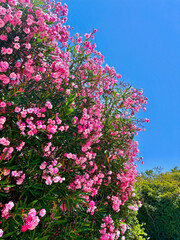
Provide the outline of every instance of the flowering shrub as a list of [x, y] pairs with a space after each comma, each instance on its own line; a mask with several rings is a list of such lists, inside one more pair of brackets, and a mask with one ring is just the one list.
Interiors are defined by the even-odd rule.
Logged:
[[0, 236], [6, 239], [117, 239], [123, 239], [131, 233], [133, 226], [134, 213], [140, 204], [135, 196], [133, 186], [137, 174], [135, 162], [138, 158], [137, 142], [133, 139], [142, 128], [142, 122], [148, 122], [148, 119], [136, 120], [135, 115], [140, 109], [146, 110], [147, 98], [143, 97], [142, 92], [122, 83], [118, 80], [121, 76], [117, 74], [114, 68], [104, 64], [104, 57], [96, 50], [96, 46], [93, 42], [95, 30], [83, 37], [78, 34], [70, 38], [69, 26], [65, 25], [68, 11], [66, 4], [51, 2], [49, 0], [33, 2], [29, 0], [0, 0], [0, 207], [1, 211]]

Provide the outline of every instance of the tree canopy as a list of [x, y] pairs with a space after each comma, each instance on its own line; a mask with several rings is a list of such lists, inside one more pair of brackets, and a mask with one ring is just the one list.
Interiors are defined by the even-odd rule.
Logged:
[[138, 216], [140, 223], [146, 223], [144, 227], [146, 232], [151, 239], [158, 240], [164, 239], [171, 240], [175, 240], [180, 239], [180, 170], [176, 167], [170, 171], [166, 172], [161, 172], [161, 169], [157, 168], [152, 170], [148, 170], [139, 177], [136, 183], [136, 189], [139, 196], [142, 202], [142, 207], [143, 208], [139, 209]]

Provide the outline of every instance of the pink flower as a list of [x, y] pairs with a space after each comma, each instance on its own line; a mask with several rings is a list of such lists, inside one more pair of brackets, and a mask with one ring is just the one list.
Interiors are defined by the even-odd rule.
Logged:
[[8, 55], [12, 54], [13, 50], [12, 48], [8, 48], [6, 49], [7, 53], [8, 54], [10, 54]]
[[7, 84], [11, 81], [10, 80], [5, 74], [1, 74], [0, 76], [0, 80], [5, 84]]
[[12, 175], [13, 177], [17, 177], [20, 176], [19, 172], [17, 171], [12, 171]]
[[115, 228], [114, 225], [110, 225], [109, 230], [111, 232], [113, 232]]
[[28, 34], [30, 33], [30, 29], [29, 28], [25, 28], [24, 31], [27, 35]]
[[6, 205], [5, 203], [5, 207], [1, 210], [2, 214], [2, 218], [3, 216], [6, 220], [8, 218], [10, 214], [9, 215], [9, 210], [10, 210], [14, 207], [14, 203], [11, 201], [9, 201]]
[[17, 35], [14, 39], [15, 42], [18, 42], [19, 41], [19, 37]]
[[0, 7], [0, 15], [6, 15], [6, 8], [5, 8], [1, 6]]
[[1, 40], [4, 41], [2, 40], [7, 41], [7, 36], [5, 35], [0, 35], [0, 40]]
[[32, 217], [36, 216], [36, 212], [35, 208], [34, 208], [30, 209], [30, 210], [28, 214], [28, 216]]
[[26, 21], [28, 25], [32, 25], [33, 24], [33, 20], [29, 18], [26, 20]]
[[46, 213], [46, 210], [45, 209], [41, 209], [39, 212], [39, 214], [42, 218]]
[[94, 201], [90, 201], [90, 205], [89, 203], [90, 207], [94, 207], [95, 206], [95, 202]]
[[15, 49], [19, 49], [20, 48], [20, 44], [18, 43], [14, 43], [14, 47]]
[[14, 203], [11, 201], [9, 201], [6, 205], [6, 209], [10, 210], [14, 207]]
[[28, 230], [28, 226], [27, 225], [23, 225], [21, 229], [22, 232], [24, 232]]
[[30, 230], [34, 230], [36, 226], [37, 226], [40, 221], [39, 217], [37, 216], [36, 216], [32, 219], [31, 223], [28, 224], [28, 229]]
[[16, 14], [17, 19], [18, 18], [21, 18], [22, 14], [22, 11], [19, 10]]
[[28, 49], [31, 49], [31, 45], [32, 44], [28, 43], [26, 45], [25, 43], [25, 47]]
[[3, 172], [4, 176], [8, 176], [10, 174], [10, 170], [8, 169], [4, 169]]
[[18, 60], [15, 64], [15, 67], [19, 68], [21, 65], [21, 64]]
[[21, 116], [22, 118], [26, 118], [27, 114], [27, 110], [26, 112], [25, 110], [21, 112]]
[[103, 173], [99, 173], [98, 176], [100, 178], [104, 178], [104, 174]]
[[4, 108], [5, 106], [6, 108], [6, 104], [3, 100], [1, 103], [0, 101], [0, 107]]
[[17, 113], [21, 111], [21, 108], [17, 107], [16, 106], [15, 111]]
[[9, 5], [14, 6], [18, 3], [17, 2], [16, 0], [9, 0], [8, 3]]
[[149, 119], [145, 118], [144, 121], [147, 123], [149, 123]]
[[10, 75], [10, 77], [13, 81], [14, 80], [16, 79], [16, 75], [13, 71]]
[[119, 156], [123, 156], [124, 152], [121, 150], [118, 151], [118, 156], [121, 157]]
[[46, 108], [41, 108], [41, 112], [43, 112], [43, 113], [47, 111]]
[[61, 177], [59, 176], [57, 176], [53, 178], [54, 183], [56, 183], [60, 181], [61, 179]]
[[87, 34], [87, 33], [84, 35], [87, 40], [89, 38], [91, 34]]
[[33, 28], [34, 32], [38, 32], [38, 29], [35, 25]]
[[59, 128], [60, 131], [64, 131], [64, 126], [62, 126], [60, 127]]
[[23, 183], [24, 179], [23, 178], [19, 178], [16, 182], [17, 185], [21, 185]]
[[7, 52], [7, 49], [4, 47], [1, 48], [1, 52], [4, 56]]
[[0, 18], [0, 28], [4, 27], [5, 24], [3, 20]]
[[70, 89], [67, 89], [66, 92], [67, 95], [71, 94], [70, 93]]
[[0, 64], [1, 72], [6, 71], [7, 70], [9, 66], [8, 62], [4, 61], [5, 62], [1, 61]]
[[66, 178], [60, 178], [59, 182], [61, 183], [66, 180], [64, 179]]
[[0, 124], [4, 125], [3, 124], [5, 123], [6, 119], [6, 117], [2, 116], [0, 118]]
[[53, 170], [53, 173], [57, 174], [59, 171], [59, 170], [56, 166]]
[[119, 113], [118, 115], [117, 113], [115, 117], [117, 118], [115, 119], [117, 119], [121, 118], [120, 117]]
[[112, 205], [114, 211], [115, 210], [117, 212], [121, 211], [120, 210], [121, 200], [118, 198], [120, 197], [112, 196], [113, 206]]
[[69, 126], [65, 126], [64, 129], [66, 132], [68, 130]]
[[4, 232], [2, 231], [4, 230], [0, 229], [0, 237], [2, 237]]
[[40, 9], [36, 10], [35, 9], [35, 13], [37, 17], [40, 17], [42, 14], [42, 10]]
[[47, 184], [45, 185], [51, 185], [52, 184], [52, 180], [50, 176], [47, 176], [46, 179], [45, 183]]
[[34, 209], [30, 209], [29, 213], [27, 214], [28, 215], [24, 214], [24, 220], [25, 224], [22, 226], [21, 231], [24, 232], [28, 230], [34, 230], [37, 225], [39, 224], [40, 220], [38, 216], [36, 216], [37, 213], [35, 209], [33, 208]]
[[47, 101], [45, 105], [48, 109], [52, 109], [53, 107], [50, 101]]
[[36, 82], [40, 81], [42, 77], [40, 76], [42, 75], [36, 75], [34, 79], [35, 79]]
[[43, 170], [46, 168], [47, 164], [45, 161], [40, 165], [40, 169]]
[[6, 138], [2, 137], [1, 139], [0, 137], [0, 144], [5, 145], [3, 146], [8, 146], [10, 144], [10, 140], [9, 142]]

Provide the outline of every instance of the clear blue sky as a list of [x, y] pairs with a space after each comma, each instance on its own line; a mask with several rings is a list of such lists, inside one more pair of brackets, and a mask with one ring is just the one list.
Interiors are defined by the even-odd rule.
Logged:
[[146, 125], [146, 132], [141, 133], [138, 137], [140, 153], [144, 158], [144, 165], [138, 166], [138, 171], [143, 171], [158, 166], [164, 167], [164, 171], [169, 170], [175, 166], [180, 167], [180, 0], [64, 0], [68, 5], [69, 10], [68, 19], [68, 24], [74, 27], [75, 31], [81, 34], [87, 33], [97, 27], [97, 31], [95, 41], [97, 45], [97, 50], [102, 52], [105, 57], [105, 61], [111, 66], [115, 67], [118, 73], [122, 75], [124, 81], [131, 84], [134, 88], [143, 88], [145, 97], [146, 95], [149, 99], [147, 107], [147, 112], [139, 115], [141, 117], [149, 117], [150, 123]]

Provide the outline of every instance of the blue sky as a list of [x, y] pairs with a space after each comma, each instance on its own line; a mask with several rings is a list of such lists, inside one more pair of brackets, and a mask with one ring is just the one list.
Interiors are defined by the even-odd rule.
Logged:
[[105, 57], [105, 62], [109, 65], [115, 67], [116, 71], [122, 75], [123, 80], [136, 88], [143, 88], [145, 97], [146, 95], [149, 99], [146, 113], [140, 113], [138, 117], [149, 117], [150, 123], [146, 125], [146, 132], [141, 133], [137, 138], [139, 142], [140, 155], [144, 157], [144, 165], [139, 165], [138, 170], [140, 172], [157, 166], [161, 167], [166, 171], [176, 166], [180, 167], [180, 0], [81, 0], [64, 0], [68, 5], [69, 10], [68, 19], [68, 24], [74, 27], [75, 31], [81, 34], [88, 33], [95, 27], [99, 31], [96, 33], [95, 42], [97, 45], [97, 50], [102, 52]]

